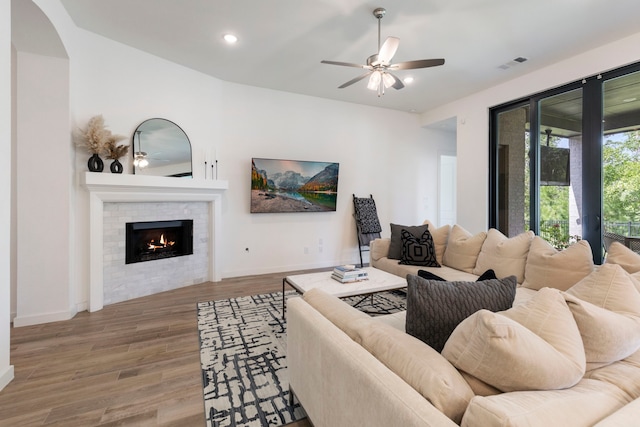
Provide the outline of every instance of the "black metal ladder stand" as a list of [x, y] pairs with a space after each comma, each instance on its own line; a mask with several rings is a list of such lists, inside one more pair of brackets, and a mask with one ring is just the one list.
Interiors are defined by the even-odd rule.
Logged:
[[374, 199], [372, 195], [367, 198], [358, 198], [353, 193], [354, 213], [354, 217], [356, 224], [356, 230], [358, 242], [360, 259], [360, 267], [364, 267], [362, 253], [370, 250], [370, 242], [375, 239], [381, 236], [381, 228]]

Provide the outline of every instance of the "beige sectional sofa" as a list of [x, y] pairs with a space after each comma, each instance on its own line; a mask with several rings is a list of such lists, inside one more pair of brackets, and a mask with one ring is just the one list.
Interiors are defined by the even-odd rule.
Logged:
[[[419, 269], [428, 270], [449, 281], [473, 281], [489, 267], [500, 277], [515, 275], [519, 282], [512, 308], [496, 313], [480, 310], [462, 321], [454, 330], [440, 353], [404, 331], [406, 311], [386, 316], [371, 317], [317, 288], [287, 302], [288, 369], [291, 388], [316, 427], [329, 426], [593, 426], [604, 427], [640, 425], [640, 280], [640, 256], [621, 245], [612, 245], [605, 265], [598, 267], [591, 262], [591, 250], [587, 242], [579, 242], [561, 252], [530, 232], [508, 239], [496, 230], [471, 235], [460, 226], [435, 228], [429, 225], [440, 267], [401, 265], [397, 259], [388, 259], [389, 239], [378, 239], [371, 244], [371, 265], [401, 276], [416, 274]], [[410, 286], [418, 282], [415, 276], [410, 276]]]

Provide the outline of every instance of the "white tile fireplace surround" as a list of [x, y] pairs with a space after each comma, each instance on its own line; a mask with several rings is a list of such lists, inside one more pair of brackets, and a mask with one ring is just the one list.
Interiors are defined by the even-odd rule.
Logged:
[[[105, 212], [107, 219], [107, 228], [111, 226], [112, 216], [119, 216], [125, 222], [172, 219], [186, 215], [194, 216], [194, 256], [189, 262], [194, 269], [192, 277], [186, 278], [184, 270], [173, 272], [173, 284], [181, 282], [188, 284], [204, 274], [205, 280], [214, 281], [221, 280], [219, 265], [221, 218], [221, 204], [222, 194], [228, 187], [228, 182], [219, 180], [203, 180], [180, 178], [86, 172], [82, 178], [83, 185], [89, 190], [90, 262], [89, 311], [96, 311], [102, 309], [105, 303], [110, 303], [166, 290], [169, 285], [152, 281], [139, 280], [146, 273], [152, 272], [148, 268], [170, 271], [172, 265], [183, 257], [173, 258], [143, 263], [152, 266], [136, 267], [135, 272], [137, 276], [130, 279], [139, 288], [129, 287], [116, 278], [104, 276], [117, 270], [114, 263], [120, 263], [112, 253], [113, 242], [105, 241]], [[195, 252], [198, 242], [195, 225], [200, 222], [200, 234], [205, 228], [210, 232], [200, 239], [207, 247], [201, 248], [200, 253], [206, 251], [205, 261], [199, 260]], [[153, 218], [146, 212], [139, 212], [146, 207], [160, 210], [168, 218]], [[121, 243], [117, 241], [116, 246], [121, 244], [124, 253], [124, 234]], [[124, 255], [121, 263], [124, 270]], [[208, 263], [207, 269], [202, 262]], [[114, 211], [124, 214], [113, 214]], [[202, 201], [206, 206], [204, 210]]]
[[[112, 203], [103, 203], [104, 216], [103, 227], [103, 304], [107, 305], [207, 281], [209, 280], [209, 259], [208, 255], [209, 229], [209, 207], [207, 202], [170, 202]], [[193, 219], [193, 253], [185, 256], [157, 259], [151, 261], [126, 264], [126, 224], [132, 222], [163, 221], [178, 220]]]

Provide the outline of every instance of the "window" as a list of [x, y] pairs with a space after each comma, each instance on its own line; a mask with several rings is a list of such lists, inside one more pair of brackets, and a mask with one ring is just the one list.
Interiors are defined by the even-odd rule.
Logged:
[[602, 262], [602, 230], [609, 229], [628, 235], [640, 235], [640, 63], [593, 77], [491, 109], [490, 178], [490, 226], [501, 230], [505, 235], [513, 236], [527, 230], [532, 230], [561, 250], [578, 239], [586, 239], [591, 245], [596, 263]]

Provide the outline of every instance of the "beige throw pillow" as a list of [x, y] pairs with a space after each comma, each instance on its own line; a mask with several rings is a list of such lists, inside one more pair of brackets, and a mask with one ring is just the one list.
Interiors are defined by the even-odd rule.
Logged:
[[524, 282], [524, 271], [531, 242], [536, 235], [530, 230], [513, 237], [509, 238], [498, 230], [493, 228], [488, 230], [487, 235], [477, 259], [476, 265], [473, 271], [474, 274], [479, 275], [492, 268], [498, 278], [506, 277], [511, 275], [515, 275], [518, 283]]
[[629, 273], [633, 273], [640, 272], [640, 254], [633, 251], [619, 242], [613, 242], [609, 247], [606, 258], [606, 263], [620, 265], [623, 269]]
[[361, 331], [362, 341], [361, 345], [386, 366], [409, 384], [439, 410], [455, 422], [459, 424], [468, 405], [474, 394], [470, 387], [457, 370], [444, 358], [437, 352], [419, 340], [391, 326], [378, 322], [373, 322]]
[[476, 265], [477, 258], [488, 233], [483, 232], [473, 235], [462, 227], [456, 224], [452, 228], [450, 232], [448, 242], [443, 257], [443, 264], [452, 268], [464, 271], [468, 273], [472, 273]]
[[442, 355], [459, 369], [502, 391], [563, 389], [575, 385], [585, 373], [585, 356], [580, 333], [562, 294], [556, 289], [544, 288], [529, 300], [506, 311], [495, 313], [485, 310], [478, 311], [458, 325], [444, 347]]
[[623, 359], [632, 354], [640, 348], [640, 294], [637, 290], [633, 280], [621, 266], [614, 264], [605, 264], [570, 288], [565, 294], [565, 298], [573, 314], [582, 336], [585, 349], [588, 371]]
[[544, 287], [550, 287], [562, 290], [566, 290], [592, 272], [594, 268], [591, 249], [589, 243], [583, 240], [577, 242], [562, 251], [557, 250], [542, 238], [535, 236], [531, 243], [525, 268], [523, 287], [538, 290]]
[[436, 252], [436, 256], [438, 263], [442, 265], [443, 261], [443, 257], [447, 244], [449, 237], [451, 226], [450, 225], [446, 225], [436, 228], [429, 220], [425, 220], [423, 225], [428, 225], [428, 229], [432, 236]]

